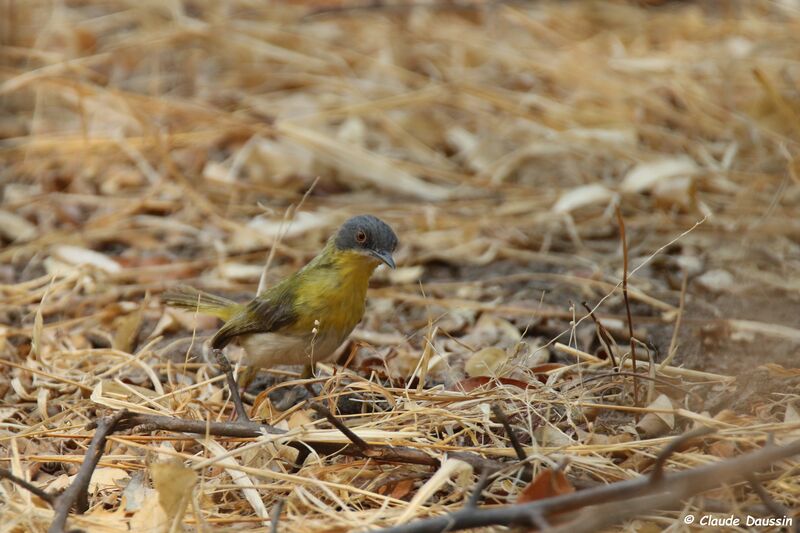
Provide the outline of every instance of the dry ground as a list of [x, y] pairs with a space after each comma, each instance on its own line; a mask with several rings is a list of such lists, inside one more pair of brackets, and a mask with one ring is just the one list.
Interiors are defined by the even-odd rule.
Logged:
[[[669, 458], [668, 470], [687, 469], [757, 449], [772, 437], [783, 443], [800, 429], [800, 351], [800, 9], [795, 2], [503, 2], [343, 9], [339, 2], [89, 1], [0, 1], [0, 465], [52, 492], [65, 487], [76, 472], [91, 437], [85, 423], [121, 408], [200, 420], [229, 420], [231, 405], [215, 366], [207, 363], [202, 341], [218, 327], [215, 321], [165, 308], [158, 297], [164, 289], [183, 282], [236, 298], [252, 296], [270, 253], [269, 283], [309, 261], [333, 229], [349, 215], [368, 212], [385, 218], [399, 234], [398, 271], [376, 274], [366, 316], [336, 365], [322, 366], [323, 395], [340, 401], [339, 415], [370, 443], [410, 446], [441, 460], [456, 450], [514, 463], [509, 437], [488, 406], [502, 405], [530, 458], [534, 476], [559, 464], [570, 487], [581, 489], [645, 474], [669, 437], [701, 424], [719, 431]], [[210, 438], [156, 431], [112, 436], [92, 484], [89, 513], [69, 518], [71, 525], [94, 531], [167, 531], [169, 519], [193, 531], [268, 528], [268, 511], [285, 498], [279, 526], [287, 531], [341, 531], [386, 526], [461, 508], [480, 474], [458, 460], [436, 476], [434, 468], [319, 455], [292, 473], [293, 450], [282, 439], [256, 447], [253, 439]], [[282, 414], [271, 405], [298, 369], [263, 374], [250, 393], [258, 395], [253, 414], [290, 431], [291, 438], [348, 441], [304, 403]], [[615, 205], [620, 207], [629, 246], [630, 304], [637, 356], [668, 362], [653, 369], [657, 382], [616, 375], [580, 382], [610, 371], [608, 352], [583, 304], [588, 304], [616, 342], [610, 349], [619, 357], [631, 350], [621, 283], [624, 260]], [[768, 513], [750, 487], [740, 483], [692, 499], [680, 510], [646, 512], [624, 527], [640, 531], [682, 527], [685, 512]], [[47, 504], [3, 481], [0, 496], [4, 527], [14, 531], [43, 531], [54, 517]], [[761, 482], [779, 505], [797, 509], [800, 484], [794, 462], [765, 471]], [[488, 487], [484, 504], [514, 504], [526, 484], [511, 468]], [[181, 490], [188, 496], [171, 507], [163, 495]]]

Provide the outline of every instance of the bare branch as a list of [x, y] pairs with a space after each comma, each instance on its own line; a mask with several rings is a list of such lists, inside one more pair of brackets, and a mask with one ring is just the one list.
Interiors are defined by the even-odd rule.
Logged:
[[88, 487], [93, 473], [103, 453], [107, 437], [116, 430], [119, 423], [129, 412], [122, 410], [109, 417], [105, 417], [99, 420], [96, 425], [97, 429], [84, 456], [84, 460], [74, 480], [70, 485], [56, 500], [53, 505], [55, 512], [55, 516], [47, 533], [64, 533], [69, 510], [74, 506], [80, 515], [88, 509]]
[[584, 306], [595, 325], [598, 337], [601, 342], [604, 346], [612, 362], [613, 368], [618, 369], [619, 368], [615, 356], [613, 347], [616, 343], [601, 322], [597, 319], [588, 303], [584, 301], [582, 304]]
[[764, 488], [752, 472], [747, 478], [749, 485], [759, 497], [770, 512], [774, 515], [778, 517], [790, 516], [791, 512], [786, 508], [773, 499], [769, 493]]
[[519, 460], [524, 462], [527, 458], [527, 455], [511, 426], [507, 416], [500, 406], [501, 405], [494, 403], [491, 407], [494, 414], [498, 421], [502, 424], [514, 450]]
[[16, 476], [6, 469], [0, 469], [0, 479], [6, 479], [26, 490], [43, 500], [52, 506], [57, 498], [53, 495], [25, 480]]
[[655, 461], [650, 478], [652, 483], [658, 483], [663, 477], [663, 471], [665, 463], [670, 456], [681, 449], [685, 449], [693, 439], [713, 433], [717, 430], [707, 427], [701, 427], [683, 434], [671, 441], [658, 455]]
[[357, 447], [362, 451], [365, 452], [371, 447], [362, 438], [357, 435], [340, 420], [328, 409], [319, 403], [313, 403], [311, 406], [317, 413], [324, 417], [337, 429], [343, 434]]
[[[519, 505], [511, 505], [487, 508], [465, 508], [456, 512], [380, 530], [380, 533], [438, 533], [444, 530], [453, 531], [496, 525], [535, 527], [540, 521], [537, 517], [547, 517], [557, 513], [562, 513], [615, 501], [620, 505], [628, 505], [635, 514], [662, 507], [665, 495], [670, 502], [682, 500], [725, 483], [736, 481], [775, 462], [800, 454], [800, 439], [780, 447], [768, 445], [759, 450], [728, 460], [674, 473], [665, 474], [654, 483], [649, 476], [645, 476]], [[629, 502], [643, 499], [646, 505], [634, 508]], [[616, 519], [628, 515], [623, 512]]]
[[[623, 299], [626, 307], [627, 321], [629, 332], [630, 344], [633, 372], [636, 373], [636, 367], [637, 361], [635, 348], [636, 344], [635, 342], [632, 321], [632, 317], [628, 295], [628, 266], [629, 262], [628, 247], [624, 221], [618, 204], [615, 208], [619, 226], [623, 252], [623, 278], [622, 283]], [[639, 397], [638, 390], [638, 382], [634, 379], [633, 383], [634, 391], [634, 406], [638, 406]]]

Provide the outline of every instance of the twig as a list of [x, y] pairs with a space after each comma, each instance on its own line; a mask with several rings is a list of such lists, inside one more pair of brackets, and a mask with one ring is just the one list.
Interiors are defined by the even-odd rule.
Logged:
[[[145, 427], [150, 431], [160, 430], [226, 437], [253, 438], [261, 436], [265, 433], [282, 434], [287, 432], [270, 426], [248, 421], [224, 422], [208, 422], [201, 420], [189, 420], [158, 415], [151, 415], [135, 413], [131, 413], [119, 423], [121, 429]], [[353, 444], [345, 445], [327, 442], [302, 441], [287, 443], [302, 452], [311, 448], [320, 453], [337, 453], [349, 456], [363, 457], [367, 454], [370, 458], [381, 461], [423, 465], [437, 468], [440, 464], [439, 460], [419, 450], [401, 446], [369, 445], [369, 453], [365, 454], [362, 450]], [[503, 467], [502, 463], [486, 459], [476, 454], [464, 453], [462, 459], [480, 469], [488, 464]]]
[[88, 488], [93, 473], [103, 453], [107, 437], [114, 432], [121, 420], [129, 414], [126, 410], [117, 411], [113, 416], [101, 418], [96, 425], [97, 429], [84, 456], [84, 460], [74, 480], [70, 485], [56, 500], [53, 505], [55, 516], [47, 533], [64, 533], [69, 510], [74, 506], [80, 515], [88, 509]]
[[659, 371], [668, 366], [677, 352], [677, 346], [678, 336], [685, 306], [685, 300], [688, 281], [688, 272], [684, 269], [681, 285], [681, 289], [679, 301], [679, 305], [671, 339], [667, 355], [663, 361], [659, 364]]
[[595, 316], [591, 308], [587, 302], [581, 302], [588, 312], [596, 327], [598, 337], [606, 349], [611, 360], [614, 368], [618, 369], [617, 363], [612, 344], [616, 344], [613, 339], [602, 324]]
[[278, 533], [278, 528], [280, 517], [285, 501], [284, 499], [279, 499], [275, 506], [273, 508], [271, 512], [272, 516], [270, 527], [270, 533]]
[[249, 420], [249, 417], [244, 407], [239, 390], [238, 384], [233, 373], [233, 369], [229, 361], [221, 349], [214, 349], [213, 351], [217, 362], [226, 376], [226, 380], [230, 390], [231, 399], [234, 404], [237, 415], [237, 420]]
[[[209, 422], [201, 420], [190, 420], [165, 416], [134, 413], [128, 413], [119, 424], [118, 429], [145, 428], [149, 431], [160, 430], [226, 437], [253, 438], [261, 436], [265, 433], [283, 434], [287, 431], [249, 421], [223, 422]], [[291, 441], [286, 444], [299, 450], [298, 463], [304, 460], [303, 453], [307, 456], [309, 448], [324, 454], [340, 454], [353, 457], [366, 457], [378, 461], [393, 463], [414, 464], [439, 468], [441, 464], [438, 459], [420, 450], [405, 446], [394, 446], [369, 444], [366, 451], [353, 444], [344, 445], [336, 443], [303, 440], [305, 441]], [[509, 466], [505, 463], [485, 458], [473, 452], [450, 452], [449, 457], [457, 458], [471, 465], [476, 470], [486, 469], [499, 470]], [[520, 476], [524, 480], [530, 479], [529, 468]]]
[[306, 447], [297, 447], [298, 453], [297, 457], [295, 459], [295, 464], [292, 469], [290, 473], [294, 474], [300, 471], [311, 452], [310, 448]]
[[479, 480], [469, 498], [465, 504], [465, 508], [475, 508], [481, 499], [483, 491], [491, 484], [494, 472], [492, 472], [488, 469], [483, 469]]
[[653, 466], [653, 470], [650, 476], [651, 483], [657, 483], [662, 479], [664, 475], [663, 471], [665, 463], [670, 456], [681, 449], [685, 449], [691, 440], [703, 436], [716, 432], [715, 428], [705, 427], [701, 427], [683, 434], [672, 440], [658, 455]]
[[[630, 309], [628, 294], [628, 249], [624, 221], [618, 204], [615, 209], [620, 231], [620, 235], [623, 251], [623, 278], [622, 283], [623, 299], [626, 307], [627, 321], [629, 332], [630, 344], [633, 372], [636, 373], [636, 358], [635, 345], [632, 321], [632, 315]], [[634, 379], [633, 384], [634, 402], [634, 406], [638, 406], [638, 382]]]
[[53, 506], [57, 498], [56, 496], [51, 494], [23, 479], [16, 476], [6, 469], [0, 469], [0, 479], [6, 479], [26, 490]]
[[493, 412], [498, 420], [503, 426], [507, 435], [516, 454], [518, 459], [521, 461], [525, 461], [527, 459], [527, 455], [511, 426], [507, 416], [500, 406], [501, 405], [494, 403], [491, 407]]
[[766, 446], [759, 450], [732, 459], [662, 476], [659, 481], [653, 482], [650, 476], [640, 476], [632, 479], [523, 504], [493, 507], [465, 508], [455, 512], [380, 530], [379, 533], [438, 533], [444, 530], [453, 531], [496, 525], [533, 527], [537, 525], [536, 515], [543, 517], [610, 502], [624, 502], [636, 498], [646, 498], [647, 505], [636, 509], [637, 513], [661, 507], [665, 501], [663, 497], [665, 493], [675, 500], [681, 500], [723, 484], [740, 479], [775, 462], [800, 454], [800, 439], [785, 446]]
[[764, 488], [753, 473], [747, 476], [747, 481], [750, 486], [759, 497], [770, 512], [777, 517], [783, 517], [788, 516], [791, 514], [789, 510], [774, 500], [768, 492]]
[[362, 451], [365, 452], [371, 447], [362, 438], [357, 435], [332, 413], [329, 409], [318, 403], [314, 403], [310, 405], [317, 413], [324, 417], [337, 429], [342, 433], [357, 447]]

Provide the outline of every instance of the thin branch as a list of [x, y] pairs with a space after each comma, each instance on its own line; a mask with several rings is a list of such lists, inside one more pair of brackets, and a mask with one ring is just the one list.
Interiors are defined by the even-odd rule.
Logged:
[[[120, 424], [121, 429], [146, 427], [148, 431], [159, 430], [238, 438], [255, 438], [266, 434], [283, 434], [287, 432], [270, 426], [247, 421], [225, 422], [209, 422], [201, 420], [189, 420], [158, 415], [151, 415], [135, 413], [130, 413]], [[367, 456], [376, 460], [409, 464], [415, 464], [436, 467], [440, 465], [439, 460], [422, 451], [407, 447], [374, 445], [369, 445], [369, 453], [365, 453], [355, 445], [308, 441], [296, 441], [287, 443], [301, 451], [311, 448], [320, 453], [331, 454], [337, 453], [349, 456], [362, 457]], [[464, 460], [477, 468], [483, 467], [486, 461], [495, 466], [504, 464], [487, 460], [476, 454], [465, 454]]]
[[369, 444], [357, 435], [340, 420], [328, 409], [319, 403], [314, 403], [310, 405], [317, 413], [324, 417], [337, 429], [343, 434], [357, 447], [364, 452], [368, 451], [370, 447]]
[[701, 427], [685, 433], [675, 438], [667, 445], [662, 450], [658, 455], [653, 466], [653, 470], [650, 476], [651, 483], [657, 483], [664, 477], [664, 466], [668, 458], [679, 450], [685, 449], [693, 439], [713, 433], [717, 430], [713, 428], [707, 427]]
[[121, 410], [111, 416], [100, 419], [96, 424], [96, 431], [85, 454], [83, 462], [74, 480], [56, 500], [53, 505], [55, 516], [47, 533], [64, 533], [69, 510], [74, 506], [80, 515], [88, 509], [88, 489], [91, 478], [103, 453], [107, 437], [114, 432], [121, 420], [129, 414], [126, 410]]
[[502, 424], [514, 450], [519, 460], [524, 462], [527, 458], [527, 455], [511, 426], [507, 416], [500, 406], [501, 405], [494, 403], [491, 407], [494, 414], [498, 421]]
[[294, 461], [295, 463], [291, 471], [292, 474], [295, 474], [301, 470], [306, 460], [311, 453], [311, 449], [308, 447], [296, 447], [298, 454]]
[[586, 301], [581, 303], [586, 309], [595, 325], [598, 337], [608, 353], [609, 357], [610, 357], [614, 368], [618, 369], [617, 363], [612, 344], [616, 344], [611, 336], [606, 329], [595, 316], [591, 308]]
[[[623, 278], [622, 283], [623, 299], [626, 307], [627, 321], [629, 332], [630, 344], [633, 372], [636, 373], [636, 366], [637, 362], [631, 312], [628, 295], [628, 263], [629, 259], [628, 252], [628, 247], [624, 222], [619, 206], [616, 204], [615, 208], [620, 230], [620, 235], [623, 251]], [[634, 379], [633, 385], [634, 387], [634, 406], [638, 406], [638, 401], [639, 397], [638, 390], [638, 382]]]
[[278, 528], [280, 517], [285, 501], [284, 499], [279, 499], [275, 506], [273, 508], [271, 512], [272, 516], [270, 527], [270, 533], [278, 533]]
[[[287, 431], [249, 421], [223, 422], [209, 422], [201, 420], [189, 420], [165, 416], [134, 413], [128, 413], [119, 424], [119, 429], [146, 428], [148, 432], [160, 430], [226, 437], [247, 438], [255, 438], [266, 434], [283, 434]], [[300, 462], [304, 450], [312, 449], [321, 454], [339, 454], [354, 457], [365, 457], [378, 461], [393, 463], [414, 464], [439, 468], [441, 464], [438, 459], [421, 450], [405, 446], [394, 446], [370, 444], [366, 451], [353, 444], [343, 444], [302, 440], [304, 441], [291, 441], [286, 444], [299, 450], [301, 455], [296, 462]], [[509, 464], [483, 457], [474, 452], [449, 452], [449, 457], [457, 458], [471, 465], [476, 470], [486, 469], [501, 470]], [[530, 479], [529, 468], [521, 476], [522, 480]]]
[[670, 364], [677, 351], [678, 336], [684, 312], [686, 292], [688, 281], [688, 273], [684, 268], [679, 301], [679, 305], [671, 339], [667, 355], [663, 361], [659, 364], [659, 371], [660, 371]]
[[16, 476], [6, 469], [0, 469], [0, 479], [5, 479], [32, 493], [52, 506], [55, 502], [57, 498], [56, 496], [49, 493], [25, 480]]
[[534, 527], [538, 524], [537, 516], [544, 517], [611, 502], [627, 505], [630, 500], [646, 498], [646, 506], [635, 509], [638, 514], [653, 509], [661, 508], [666, 502], [664, 495], [668, 496], [669, 500], [682, 500], [720, 485], [740, 480], [749, 474], [764, 468], [775, 462], [800, 454], [800, 439], [783, 446], [766, 446], [756, 451], [731, 459], [675, 473], [664, 474], [658, 481], [653, 482], [650, 476], [640, 476], [632, 479], [523, 504], [492, 507], [466, 508], [455, 512], [380, 530], [379, 533], [438, 533], [444, 530], [453, 531], [497, 525]]
[[764, 488], [753, 473], [752, 473], [746, 477], [750, 486], [759, 497], [763, 503], [771, 513], [777, 517], [791, 516], [791, 512], [786, 508], [773, 499], [769, 493]]
[[250, 420], [241, 398], [238, 384], [233, 373], [233, 369], [229, 361], [221, 349], [213, 349], [216, 360], [221, 369], [225, 374], [227, 383], [230, 390], [231, 399], [234, 404], [238, 420]]
[[483, 491], [492, 483], [494, 472], [487, 469], [484, 469], [479, 480], [469, 498], [465, 504], [465, 508], [475, 508], [481, 499]]

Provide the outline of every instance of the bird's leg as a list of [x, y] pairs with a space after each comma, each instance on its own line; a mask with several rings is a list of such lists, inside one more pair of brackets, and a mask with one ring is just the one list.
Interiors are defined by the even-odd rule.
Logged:
[[249, 366], [239, 375], [239, 379], [238, 379], [241, 391], [244, 392], [248, 389], [253, 382], [256, 377], [258, 373], [258, 368], [253, 366]]
[[308, 379], [314, 377], [316, 372], [316, 367], [315, 362], [311, 362], [306, 364], [301, 375], [301, 379]]
[[244, 421], [249, 421], [249, 418], [242, 402], [241, 396], [239, 392], [239, 388], [233, 373], [233, 369], [228, 359], [220, 349], [215, 349], [213, 350], [217, 363], [225, 374], [230, 391], [231, 399], [233, 401], [237, 415], [237, 420]]
[[[314, 361], [305, 365], [301, 378], [307, 380], [314, 377], [316, 372], [316, 366]], [[313, 388], [312, 383], [308, 382], [304, 384], [306, 389], [309, 393], [312, 398], [317, 395]]]

